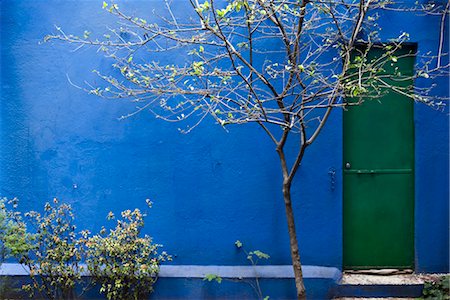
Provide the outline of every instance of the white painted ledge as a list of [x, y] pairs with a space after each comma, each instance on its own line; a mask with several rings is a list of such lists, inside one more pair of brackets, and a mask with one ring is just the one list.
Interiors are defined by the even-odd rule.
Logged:
[[[275, 265], [253, 266], [230, 266], [208, 265], [162, 265], [160, 269], [159, 277], [174, 278], [203, 278], [208, 274], [214, 274], [223, 278], [253, 278], [257, 277], [262, 278], [294, 278], [292, 266], [288, 265]], [[310, 266], [302, 266], [304, 278], [329, 279], [340, 280], [341, 276], [341, 272], [336, 267]], [[7, 276], [24, 276], [28, 275], [28, 269], [23, 265], [16, 263], [3, 263], [0, 268], [0, 275]]]
[[[262, 278], [294, 278], [292, 266], [288, 265], [275, 265], [253, 266], [218, 266], [180, 265], [167, 265], [161, 266], [160, 275], [162, 277], [177, 277], [200, 278], [204, 278], [206, 274], [214, 274], [224, 278], [253, 278], [257, 277]], [[310, 266], [303, 266], [303, 273], [305, 278], [339, 279], [342, 273], [336, 268], [332, 267]]]

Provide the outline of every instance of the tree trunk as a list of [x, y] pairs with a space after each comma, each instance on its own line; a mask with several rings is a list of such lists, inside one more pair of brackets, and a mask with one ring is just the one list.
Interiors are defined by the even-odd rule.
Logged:
[[304, 283], [300, 258], [298, 243], [296, 232], [294, 217], [294, 213], [292, 208], [291, 195], [291, 183], [283, 183], [283, 195], [288, 226], [289, 237], [292, 262], [294, 272], [296, 289], [297, 291], [297, 298], [300, 300], [306, 299], [306, 295]]

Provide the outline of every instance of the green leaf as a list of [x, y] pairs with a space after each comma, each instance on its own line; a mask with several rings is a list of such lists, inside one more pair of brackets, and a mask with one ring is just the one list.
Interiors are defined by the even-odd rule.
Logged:
[[215, 281], [220, 284], [222, 282], [222, 278], [219, 276], [215, 274], [206, 274], [203, 280], [203, 281], [207, 281], [212, 282], [210, 281]]
[[201, 13], [205, 11], [209, 10], [210, 6], [209, 2], [207, 1], [206, 0], [203, 4], [199, 4], [197, 8], [196, 9], [197, 12]]
[[223, 10], [216, 10], [216, 13], [219, 18], [223, 18], [225, 15], [225, 11]]
[[104, 9], [108, 7], [108, 3], [104, 1], [103, 2], [102, 9]]
[[269, 259], [270, 257], [269, 255], [263, 252], [258, 250], [254, 250], [253, 253], [255, 255], [259, 258], [262, 259]]

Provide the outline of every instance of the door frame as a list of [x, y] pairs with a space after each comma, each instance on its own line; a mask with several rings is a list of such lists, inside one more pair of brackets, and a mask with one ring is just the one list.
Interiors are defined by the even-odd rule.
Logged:
[[[412, 272], [416, 267], [416, 144], [415, 111], [415, 104], [413, 100], [409, 100], [413, 102], [412, 106], [413, 106], [411, 118], [412, 118], [413, 144], [413, 149], [412, 158], [413, 156], [412, 173], [413, 188], [412, 192], [413, 196], [412, 211], [413, 225], [412, 223], [413, 230], [412, 234], [413, 244], [413, 260], [411, 263]], [[342, 187], [342, 270], [369, 270], [363, 267], [359, 268], [355, 267], [346, 268], [344, 261], [345, 254], [344, 231], [344, 225], [345, 219], [344, 213], [345, 197], [344, 199], [345, 191], [344, 187], [345, 173], [345, 159], [344, 142], [345, 128], [344, 124], [345, 120], [345, 110], [342, 113], [342, 136], [343, 140], [342, 149], [342, 161], [341, 165]], [[418, 43], [416, 42], [406, 42], [402, 44], [402, 48], [408, 48], [414, 55], [414, 63], [417, 57]], [[373, 48], [383, 48], [387, 45], [394, 44], [392, 43], [382, 43], [379, 42], [371, 44]], [[364, 43], [356, 43], [355, 46], [357, 49], [366, 48], [368, 44]], [[413, 87], [417, 86], [414, 79], [413, 81]], [[384, 269], [380, 268], [374, 267], [370, 269]], [[415, 67], [412, 72], [415, 73]], [[345, 106], [343, 109], [346, 110]]]

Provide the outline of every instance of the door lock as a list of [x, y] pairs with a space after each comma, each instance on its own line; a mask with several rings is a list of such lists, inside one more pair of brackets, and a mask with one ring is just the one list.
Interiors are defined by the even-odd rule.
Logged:
[[345, 165], [346, 170], [347, 169], [350, 169], [351, 167], [351, 165], [348, 161]]

